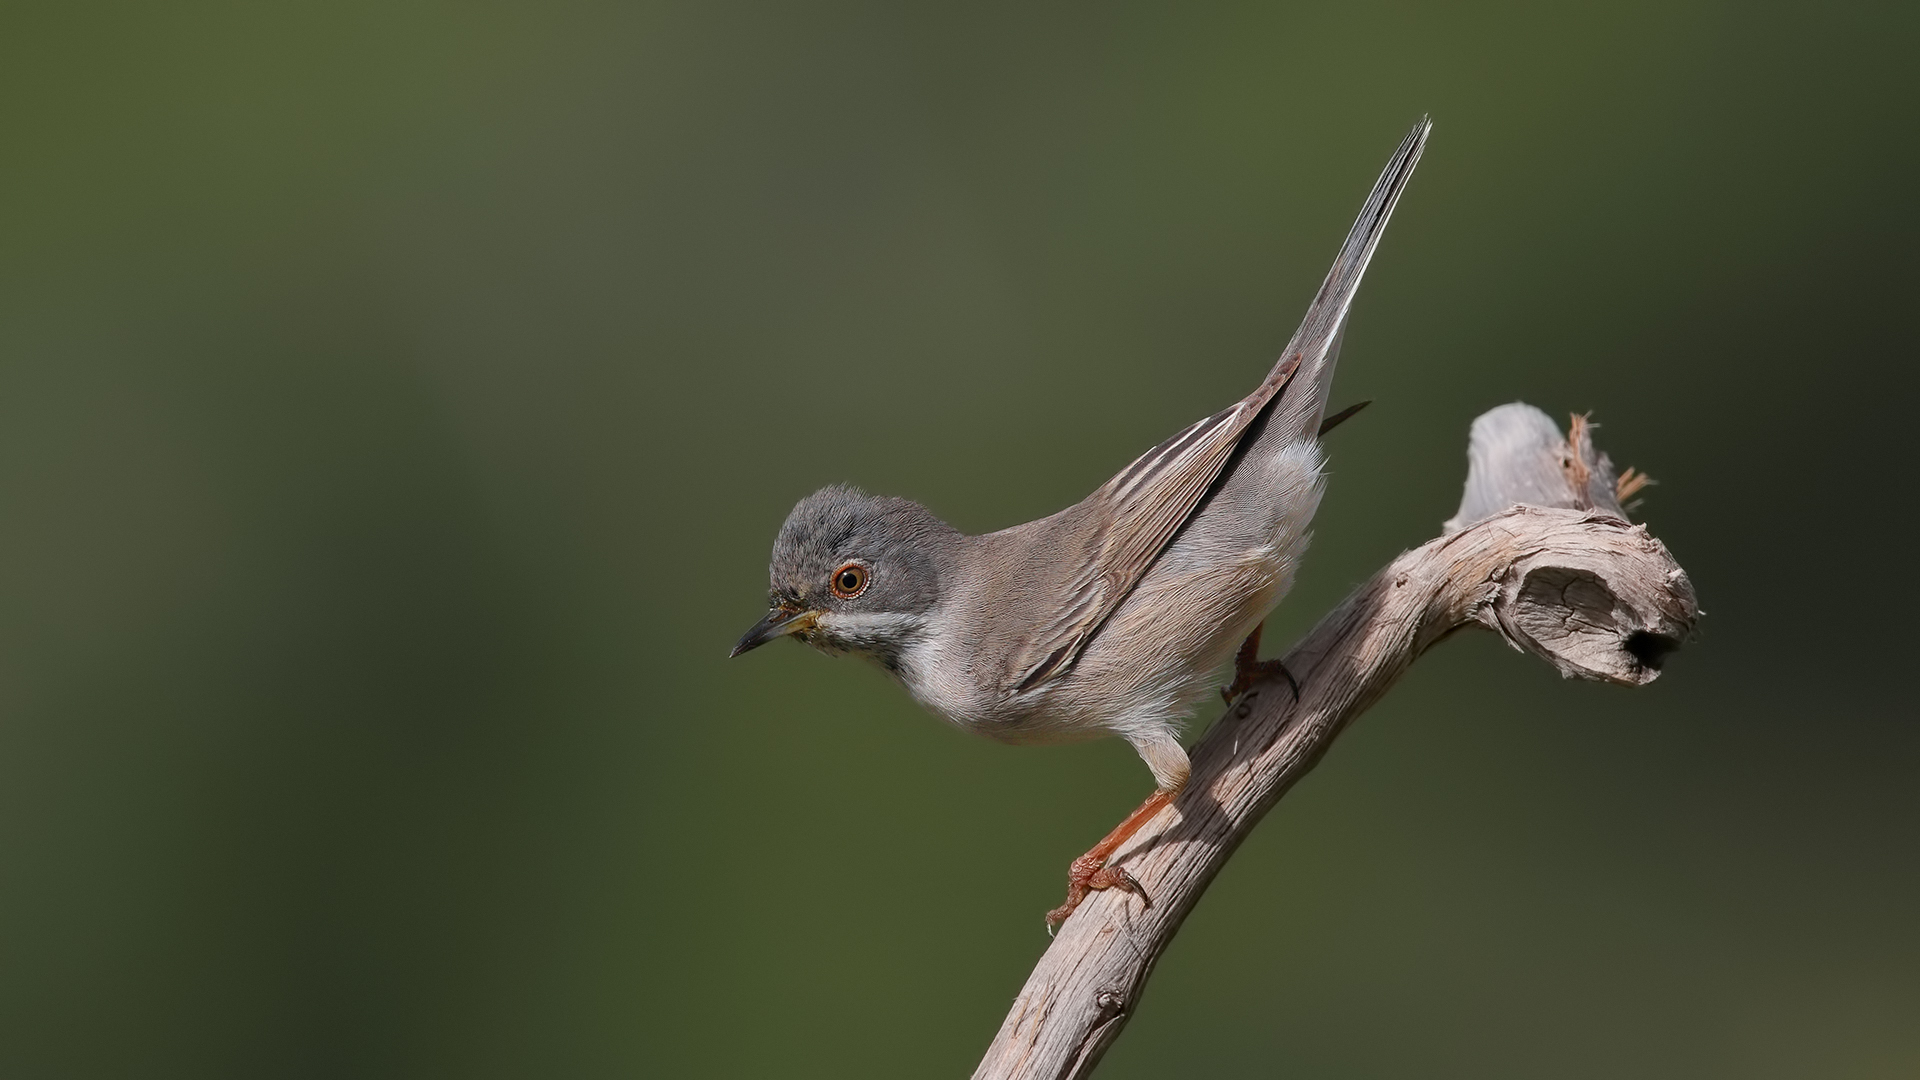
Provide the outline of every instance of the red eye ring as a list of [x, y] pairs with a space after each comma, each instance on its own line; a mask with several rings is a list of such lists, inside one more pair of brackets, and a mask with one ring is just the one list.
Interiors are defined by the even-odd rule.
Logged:
[[843, 600], [851, 600], [862, 594], [869, 585], [870, 577], [867, 567], [857, 562], [848, 562], [835, 571], [830, 580], [830, 588], [834, 596]]

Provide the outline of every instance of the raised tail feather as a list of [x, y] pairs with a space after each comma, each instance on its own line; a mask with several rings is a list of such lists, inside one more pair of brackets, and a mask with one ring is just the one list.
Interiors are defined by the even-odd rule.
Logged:
[[1433, 125], [1424, 116], [1403, 140], [1382, 171], [1306, 315], [1266, 382], [1287, 381], [1261, 439], [1292, 442], [1318, 435], [1349, 308], [1377, 244], [1419, 160]]

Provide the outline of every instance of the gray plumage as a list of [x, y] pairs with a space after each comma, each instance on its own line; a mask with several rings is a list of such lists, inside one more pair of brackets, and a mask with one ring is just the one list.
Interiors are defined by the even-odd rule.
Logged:
[[1178, 726], [1214, 688], [1241, 644], [1289, 590], [1322, 489], [1318, 434], [1348, 309], [1372, 253], [1421, 154], [1430, 126], [1424, 119], [1406, 137], [1381, 175], [1298, 331], [1256, 391], [1153, 448], [1080, 503], [1046, 518], [985, 535], [964, 536], [915, 503], [832, 486], [799, 502], [780, 531], [771, 559], [772, 612], [735, 647], [736, 654], [788, 633], [826, 651], [859, 653], [877, 659], [927, 708], [969, 729], [1015, 744], [1120, 734], [1138, 750], [1164, 792], [1184, 784], [1189, 763], [1177, 740]]

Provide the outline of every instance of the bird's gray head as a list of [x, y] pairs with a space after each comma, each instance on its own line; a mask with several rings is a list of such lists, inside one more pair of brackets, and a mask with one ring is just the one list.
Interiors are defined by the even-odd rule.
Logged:
[[792, 635], [826, 652], [860, 652], [897, 671], [902, 653], [930, 629], [930, 617], [941, 596], [941, 579], [963, 537], [912, 500], [871, 496], [851, 487], [836, 485], [820, 490], [797, 504], [780, 530], [770, 560], [770, 613], [741, 639], [731, 654], [736, 656], [780, 636]]

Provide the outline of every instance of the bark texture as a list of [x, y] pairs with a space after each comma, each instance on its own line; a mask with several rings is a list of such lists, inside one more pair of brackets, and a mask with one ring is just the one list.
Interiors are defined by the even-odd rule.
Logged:
[[1544, 412], [1515, 403], [1482, 415], [1471, 428], [1469, 476], [1459, 512], [1441, 537], [1398, 557], [1331, 612], [1284, 657], [1301, 691], [1297, 702], [1284, 680], [1258, 684], [1236, 701], [1193, 748], [1193, 777], [1178, 799], [1116, 853], [1115, 862], [1137, 877], [1151, 903], [1118, 889], [1094, 894], [1069, 919], [1033, 971], [974, 1076], [978, 1080], [1088, 1076], [1136, 1008], [1153, 966], [1209, 883], [1257, 822], [1318, 760], [1342, 729], [1381, 697], [1422, 652], [1458, 628], [1477, 624], [1553, 664], [1563, 675], [1638, 686], [1656, 678], [1663, 659], [1687, 637], [1700, 615], [1690, 581], [1662, 544], [1625, 518], [1619, 501], [1646, 483], [1644, 477], [1615, 476], [1611, 463], [1591, 446], [1590, 425], [1577, 416], [1566, 439]]

